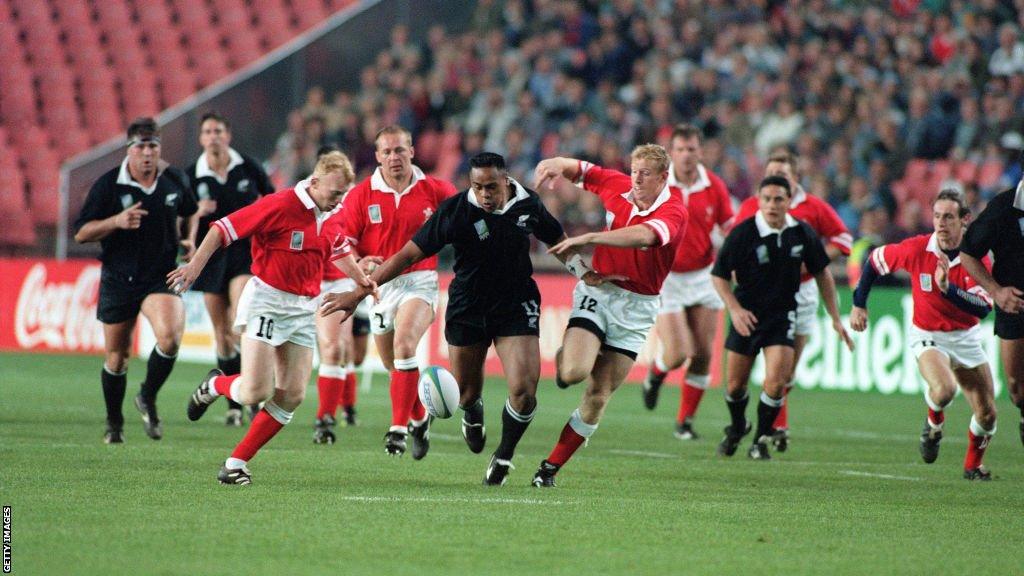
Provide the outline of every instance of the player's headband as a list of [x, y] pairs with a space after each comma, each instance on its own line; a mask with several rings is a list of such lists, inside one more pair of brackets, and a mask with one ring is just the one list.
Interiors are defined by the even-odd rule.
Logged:
[[150, 135], [148, 136], [135, 136], [128, 141], [127, 146], [131, 147], [136, 145], [150, 143], [158, 145], [160, 144], [160, 137], [155, 135]]

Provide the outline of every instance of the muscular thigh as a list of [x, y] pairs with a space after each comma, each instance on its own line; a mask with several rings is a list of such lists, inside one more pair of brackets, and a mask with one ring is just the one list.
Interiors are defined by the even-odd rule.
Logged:
[[157, 339], [170, 338], [179, 339], [183, 333], [185, 323], [184, 308], [181, 298], [176, 295], [161, 293], [148, 294], [142, 303], [141, 311], [152, 326]]
[[526, 392], [531, 394], [535, 393], [540, 373], [540, 361], [539, 338], [535, 336], [512, 336], [496, 338], [495, 347], [512, 393]]

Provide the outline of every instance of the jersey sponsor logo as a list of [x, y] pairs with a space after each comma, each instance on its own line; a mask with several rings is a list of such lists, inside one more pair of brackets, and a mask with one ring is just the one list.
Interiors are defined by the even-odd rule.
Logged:
[[174, 206], [176, 200], [178, 196], [178, 193], [170, 193], [165, 198], [165, 206]]
[[768, 247], [764, 245], [759, 245], [756, 249], [756, 253], [757, 259], [759, 264], [767, 264], [769, 261]]
[[127, 209], [129, 207], [134, 203], [132, 195], [128, 194], [124, 194], [120, 196], [120, 201], [123, 209]]
[[794, 257], [801, 257], [804, 246], [801, 244], [802, 245], [797, 245], [792, 247], [791, 250], [791, 256]]
[[237, 187], [237, 191], [241, 193], [248, 192], [250, 187], [250, 179], [243, 179], [238, 182]]
[[516, 225], [523, 228], [527, 227], [529, 223], [530, 216], [529, 214], [519, 215]]
[[290, 246], [290, 250], [301, 251], [303, 247], [304, 237], [304, 231], [292, 231], [291, 235]]
[[484, 240], [488, 238], [490, 234], [487, 224], [484, 220], [479, 220], [474, 223], [474, 226], [478, 234], [480, 240]]
[[369, 221], [374, 224], [378, 224], [382, 223], [382, 217], [381, 206], [378, 204], [368, 205], [368, 213]]
[[932, 292], [932, 278], [930, 274], [926, 273], [920, 273], [919, 276], [919, 281], [922, 291], [927, 292]]
[[197, 187], [197, 195], [199, 200], [211, 200], [209, 185], [205, 182], [200, 182]]

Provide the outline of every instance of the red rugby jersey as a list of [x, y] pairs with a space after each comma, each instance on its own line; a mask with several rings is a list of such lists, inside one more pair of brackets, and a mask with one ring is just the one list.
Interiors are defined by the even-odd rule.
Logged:
[[660, 241], [659, 245], [648, 248], [621, 248], [599, 245], [595, 248], [592, 261], [594, 270], [602, 274], [627, 276], [628, 280], [614, 283], [627, 290], [646, 295], [658, 295], [663, 282], [669, 272], [678, 247], [685, 233], [688, 216], [679, 191], [666, 185], [649, 209], [641, 211], [632, 201], [632, 182], [630, 176], [614, 170], [605, 169], [588, 162], [580, 162], [579, 170], [580, 180], [585, 189], [599, 196], [608, 214], [609, 222], [608, 231], [640, 224], [646, 225], [655, 231]]
[[[400, 192], [394, 190], [385, 182], [379, 166], [371, 177], [356, 185], [346, 196], [342, 210], [342, 218], [349, 241], [364, 256], [379, 256], [386, 260], [401, 249], [433, 214], [440, 203], [457, 192], [451, 183], [425, 175], [419, 168], [414, 166], [412, 182], [409, 187]], [[432, 255], [402, 272], [436, 269], [437, 257]]]
[[[961, 310], [943, 296], [933, 275], [938, 265], [938, 256], [941, 252], [935, 233], [911, 237], [897, 244], [889, 244], [873, 250], [868, 260], [879, 274], [889, 274], [898, 270], [906, 270], [911, 276], [913, 307], [913, 324], [922, 330], [943, 332], [967, 329], [979, 324], [979, 318]], [[949, 282], [983, 298], [991, 304], [991, 297], [967, 272], [961, 264], [959, 255], [951, 260], [948, 275]], [[990, 259], [986, 256], [982, 261], [986, 268], [991, 269]]]
[[242, 238], [252, 237], [253, 274], [274, 288], [297, 295], [314, 297], [319, 295], [324, 266], [350, 252], [339, 218], [332, 218], [338, 211], [320, 212], [306, 190], [307, 185], [301, 182], [295, 187], [262, 197], [256, 202], [212, 223], [221, 231], [223, 246]]
[[[852, 236], [841, 219], [832, 207], [825, 201], [817, 197], [806, 193], [802, 187], [798, 187], [792, 199], [789, 211], [790, 215], [810, 225], [814, 231], [828, 243], [836, 247], [843, 255], [849, 256], [852, 245]], [[733, 224], [737, 224], [755, 215], [759, 209], [757, 194], [742, 201], [738, 213], [734, 216]], [[810, 280], [812, 276], [804, 273], [801, 278], [802, 283]]]
[[701, 164], [697, 165], [698, 179], [690, 188], [677, 181], [673, 167], [669, 171], [669, 185], [679, 189], [689, 217], [683, 238], [679, 245], [671, 270], [673, 272], [688, 272], [705, 268], [711, 265], [714, 259], [714, 250], [711, 234], [716, 224], [725, 230], [733, 216], [733, 211], [730, 194], [723, 180]]

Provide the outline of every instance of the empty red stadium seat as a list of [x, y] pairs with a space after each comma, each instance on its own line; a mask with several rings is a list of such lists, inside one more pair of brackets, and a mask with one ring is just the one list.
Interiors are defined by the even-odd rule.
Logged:
[[0, 246], [9, 247], [21, 247], [23, 248], [33, 246], [37, 240], [34, 225], [27, 209], [19, 211], [14, 210], [10, 211], [5, 211], [0, 219]]

